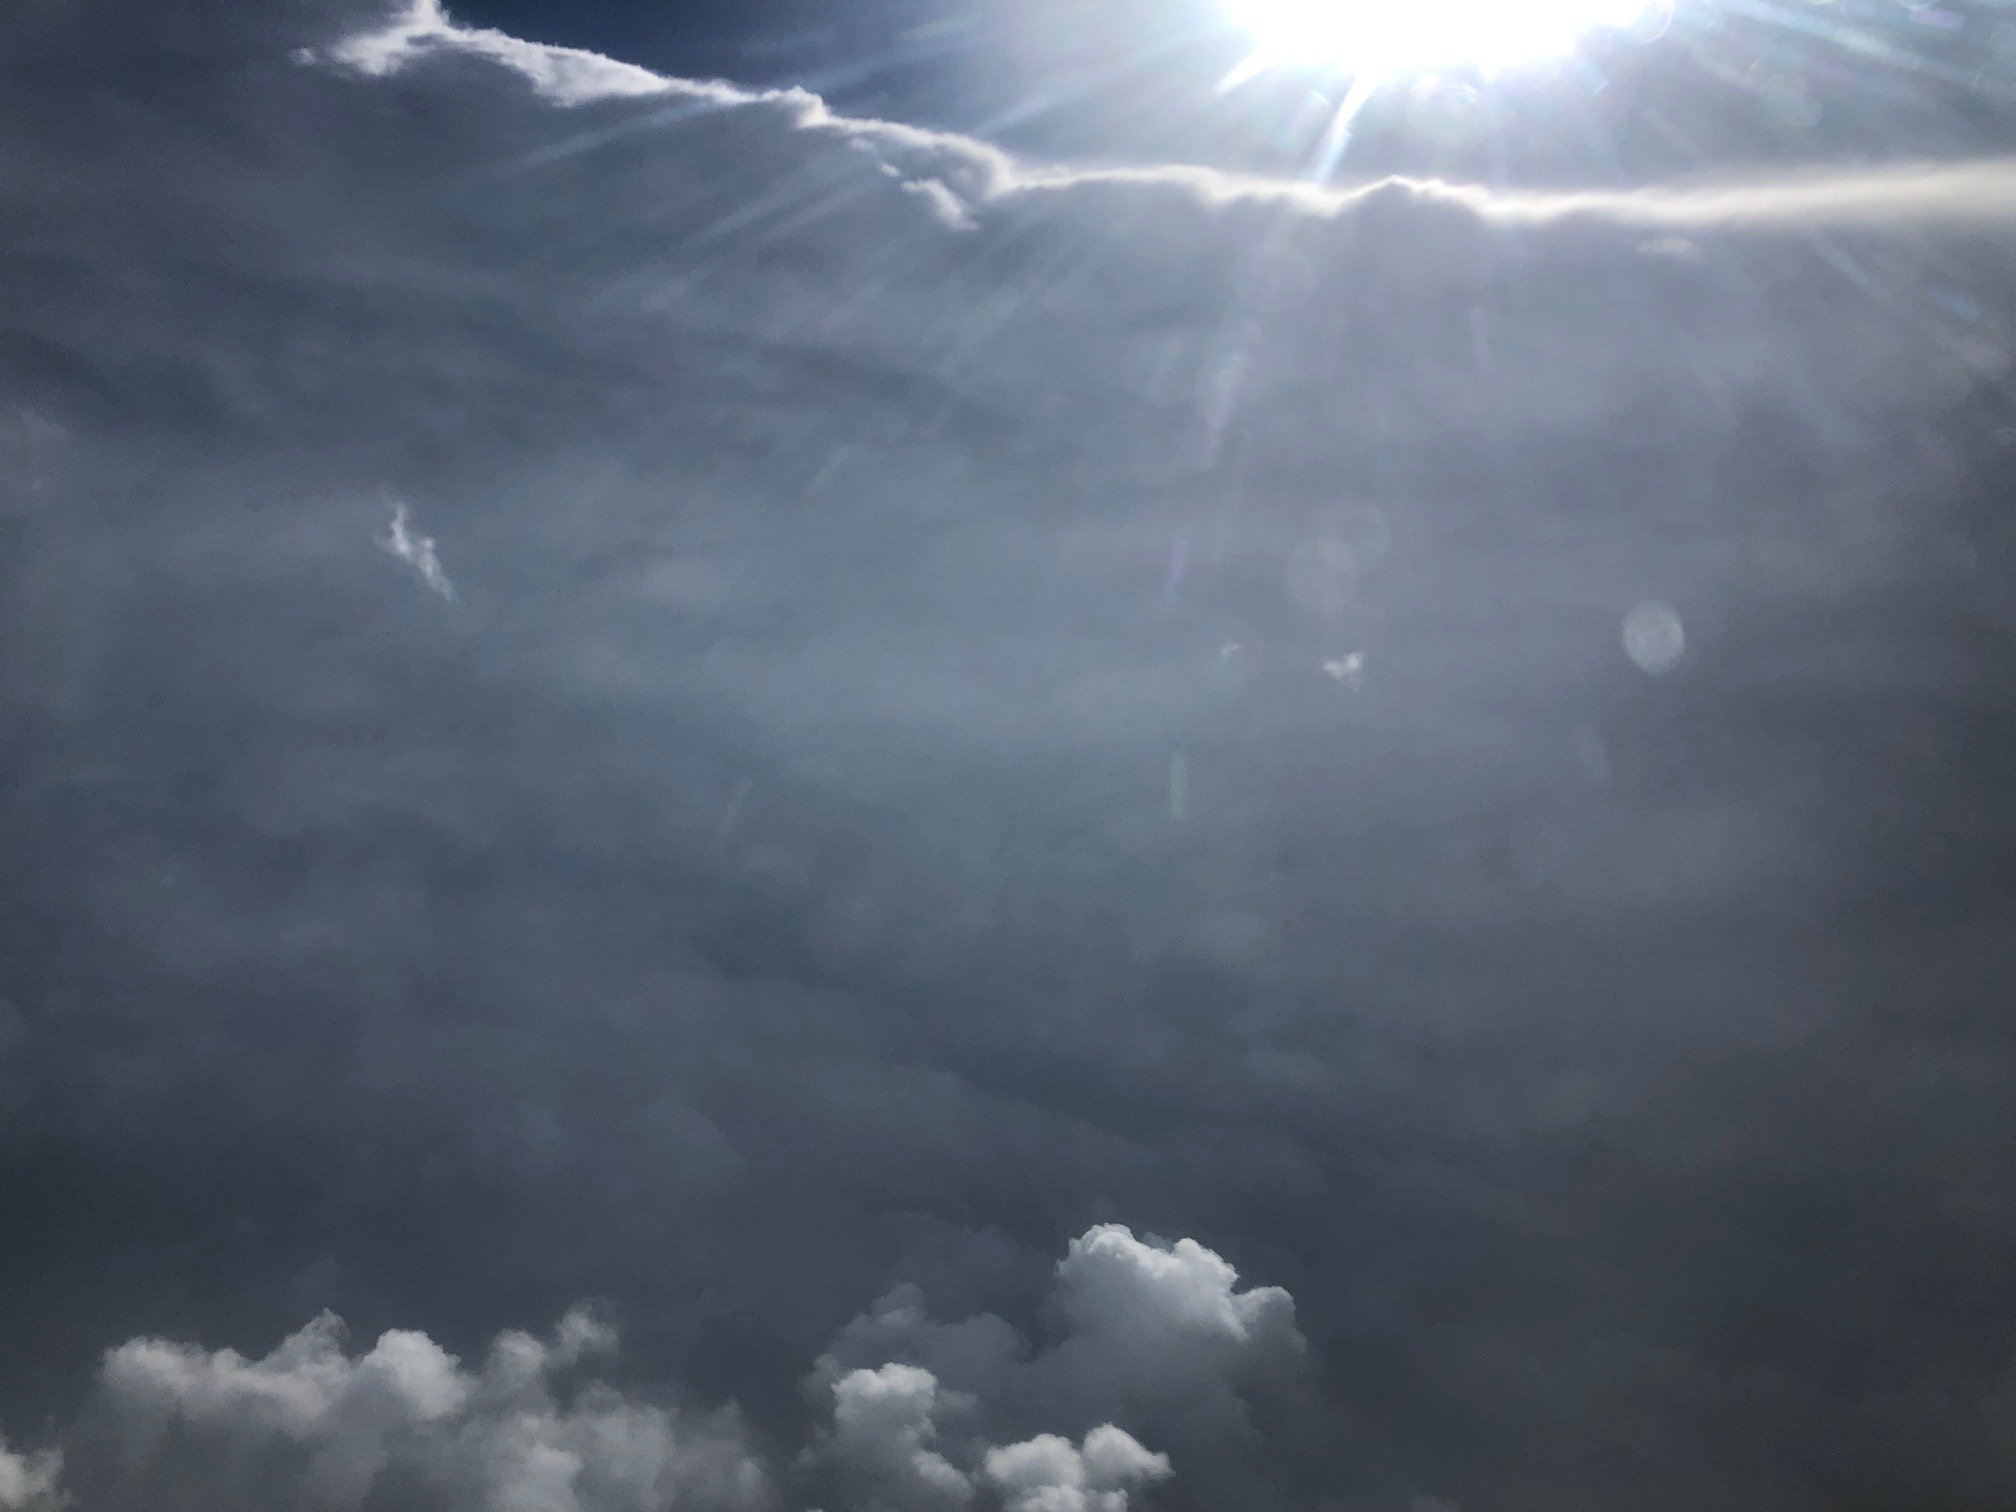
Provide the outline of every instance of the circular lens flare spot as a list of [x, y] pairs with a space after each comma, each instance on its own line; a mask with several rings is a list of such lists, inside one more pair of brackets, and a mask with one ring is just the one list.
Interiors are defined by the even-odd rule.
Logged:
[[1667, 604], [1649, 601], [1633, 608], [1624, 621], [1623, 640], [1627, 655], [1642, 670], [1650, 675], [1661, 676], [1674, 670], [1686, 656], [1687, 642], [1685, 628], [1678, 614]]

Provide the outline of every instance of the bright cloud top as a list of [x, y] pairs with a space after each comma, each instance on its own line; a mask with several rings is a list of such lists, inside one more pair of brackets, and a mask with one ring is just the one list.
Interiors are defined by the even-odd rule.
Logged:
[[322, 58], [376, 77], [390, 74], [433, 52], [448, 49], [480, 56], [527, 76], [539, 93], [557, 104], [574, 105], [602, 99], [662, 94], [671, 86], [654, 72], [590, 52], [527, 42], [496, 30], [460, 27], [454, 24], [438, 0], [413, 0], [408, 10], [383, 28], [357, 34], [319, 53], [305, 53], [304, 62]]

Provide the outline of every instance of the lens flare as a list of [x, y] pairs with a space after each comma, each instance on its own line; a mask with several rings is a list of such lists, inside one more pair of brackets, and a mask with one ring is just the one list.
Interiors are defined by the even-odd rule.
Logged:
[[1670, 13], [1670, 0], [1227, 0], [1234, 21], [1252, 35], [1257, 51], [1273, 64], [1334, 66], [1356, 75], [1382, 76], [1417, 68], [1470, 65], [1489, 71], [1569, 52], [1584, 35], [1599, 29], [1639, 30]]

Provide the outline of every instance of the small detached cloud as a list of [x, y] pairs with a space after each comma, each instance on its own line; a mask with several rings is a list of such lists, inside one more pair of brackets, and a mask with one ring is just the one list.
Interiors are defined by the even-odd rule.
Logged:
[[404, 501], [387, 495], [392, 512], [387, 534], [379, 539], [379, 544], [392, 555], [413, 568], [433, 591], [452, 603], [457, 593], [441, 563], [437, 545], [433, 538], [418, 534], [412, 529], [410, 508]]

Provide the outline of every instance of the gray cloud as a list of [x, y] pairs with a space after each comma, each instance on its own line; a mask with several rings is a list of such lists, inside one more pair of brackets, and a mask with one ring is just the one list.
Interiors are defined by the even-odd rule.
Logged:
[[1122, 1430], [1107, 1424], [1088, 1433], [1080, 1446], [1053, 1434], [989, 1451], [985, 1465], [987, 1477], [1005, 1491], [1005, 1512], [1126, 1512], [1129, 1489], [1163, 1479], [1170, 1473], [1167, 1457], [1147, 1451]]
[[467, 1367], [420, 1332], [388, 1331], [369, 1350], [346, 1350], [341, 1322], [326, 1314], [260, 1358], [143, 1338], [109, 1352], [87, 1413], [69, 1438], [59, 1504], [80, 1508], [332, 1509], [407, 1506], [510, 1512], [618, 1512], [671, 1505], [739, 1512], [773, 1506], [774, 1495], [733, 1413], [686, 1413], [640, 1401], [598, 1384], [563, 1387], [560, 1380], [614, 1341], [588, 1314], [571, 1312], [549, 1340], [511, 1331], [498, 1337], [479, 1366]]
[[897, 1362], [876, 1368], [852, 1370], [832, 1383], [834, 1422], [832, 1436], [821, 1450], [853, 1502], [872, 1512], [903, 1512], [965, 1506], [975, 1498], [971, 1479], [936, 1449], [939, 1384], [929, 1371]]
[[0, 1442], [0, 1507], [9, 1512], [32, 1512], [53, 1502], [54, 1490], [61, 1466], [60, 1456], [56, 1451], [16, 1452]]
[[[1299, 1395], [1312, 1384], [1291, 1298], [1279, 1288], [1238, 1289], [1234, 1267], [1193, 1240], [1161, 1245], [1110, 1223], [1077, 1238], [1058, 1267], [1049, 1310], [1057, 1336], [1034, 1346], [998, 1315], [982, 1314], [951, 1322], [935, 1321], [916, 1287], [899, 1287], [840, 1333], [812, 1379], [844, 1402], [855, 1392], [875, 1388], [873, 1400], [906, 1402], [916, 1422], [931, 1424], [933, 1399], [944, 1390], [997, 1439], [1030, 1434], [1020, 1449], [985, 1453], [986, 1476], [1009, 1491], [1017, 1509], [1075, 1508], [1106, 1509], [1102, 1493], [1123, 1506], [1128, 1482], [1156, 1480], [1167, 1467], [1120, 1431], [1171, 1446], [1178, 1471], [1201, 1488], [1207, 1504], [1266, 1505], [1270, 1492], [1251, 1467], [1261, 1436], [1252, 1417], [1252, 1402]], [[896, 1374], [869, 1375], [868, 1362], [892, 1357], [903, 1363]], [[1052, 1431], [1060, 1426], [1084, 1437], [1081, 1448]]]
[[[422, 1506], [472, 1512], [626, 1512], [667, 1507], [762, 1512], [787, 1500], [782, 1484], [806, 1470], [852, 1512], [933, 1511], [983, 1502], [1010, 1512], [1126, 1512], [1131, 1490], [1169, 1479], [1173, 1465], [1112, 1422], [1100, 1422], [1077, 1441], [1050, 1432], [1007, 1443], [987, 1437], [999, 1412], [1075, 1410], [995, 1380], [985, 1396], [945, 1390], [929, 1369], [897, 1360], [842, 1370], [822, 1363], [831, 1421], [794, 1469], [769, 1470], [735, 1410], [681, 1411], [583, 1376], [616, 1354], [616, 1334], [590, 1311], [574, 1308], [544, 1340], [515, 1330], [498, 1335], [478, 1365], [466, 1365], [422, 1332], [387, 1330], [369, 1349], [349, 1349], [341, 1321], [326, 1313], [261, 1357], [140, 1338], [107, 1352], [87, 1409], [57, 1449], [0, 1455], [0, 1505], [13, 1512], [258, 1508], [270, 1512]], [[1245, 1334], [1255, 1312], [1292, 1309], [1279, 1291], [1232, 1293], [1229, 1266], [1191, 1241], [1160, 1250], [1108, 1225], [1075, 1242], [1058, 1275], [1073, 1338], [1098, 1342], [1154, 1319], [1177, 1322], [1176, 1351], [1194, 1331]], [[1138, 1347], [1074, 1388], [1078, 1403], [1136, 1412], [1139, 1393], [1167, 1390], [1145, 1371], [1204, 1362], [1140, 1357]], [[1125, 1257], [1086, 1291], [1084, 1271], [1102, 1255]], [[1185, 1441], [1184, 1457], [1207, 1464], [1216, 1447], [1207, 1439]], [[856, 1354], [869, 1339], [857, 1325], [844, 1346]], [[915, 1348], [884, 1333], [878, 1343]]]
[[[1197, 171], [1041, 170], [980, 144], [832, 113], [811, 96], [662, 81], [610, 94], [600, 65], [437, 27], [339, 67], [290, 60], [382, 27], [379, 8], [183, 8], [93, 28], [79, 10], [36, 22], [75, 41], [96, 85], [57, 91], [8, 48], [0, 380], [0, 719], [5, 721], [0, 1177], [32, 1236], [0, 1253], [0, 1412], [15, 1435], [89, 1394], [104, 1349], [155, 1333], [261, 1348], [327, 1306], [375, 1335], [419, 1319], [445, 1358], [592, 1293], [623, 1304], [627, 1370], [743, 1406], [750, 1443], [841, 1443], [832, 1386], [858, 1370], [896, 1386], [878, 1476], [937, 1457], [984, 1499], [987, 1450], [1041, 1442], [1024, 1467], [1103, 1495], [1087, 1437], [1109, 1422], [1173, 1464], [1155, 1504], [1391, 1508], [1419, 1494], [1475, 1507], [1998, 1505], [2011, 1333], [1994, 1281], [2010, 1255], [2006, 911], [2011, 435], [2006, 169], [1995, 164], [1565, 196], [1390, 181], [1335, 195]], [[365, 542], [385, 486], [447, 547], [459, 606], [448, 615]], [[1210, 1241], [1301, 1306], [1181, 1249], [1095, 1238], [1048, 1281], [1056, 1241], [1114, 1219]], [[1656, 680], [1634, 666], [1621, 627], [1647, 603], [1685, 625], [1685, 657]], [[426, 1467], [476, 1497], [447, 1425], [401, 1405]], [[542, 1376], [562, 1448], [594, 1418], [565, 1380]], [[187, 70], [84, 43], [162, 32]], [[332, 1379], [370, 1355], [328, 1344]]]

